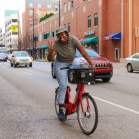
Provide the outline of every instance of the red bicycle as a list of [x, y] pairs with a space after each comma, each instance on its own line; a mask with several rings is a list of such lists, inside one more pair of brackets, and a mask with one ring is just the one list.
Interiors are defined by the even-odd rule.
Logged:
[[[79, 125], [84, 134], [89, 135], [93, 133], [97, 127], [98, 121], [98, 111], [96, 103], [92, 96], [89, 93], [85, 92], [85, 84], [89, 84], [93, 82], [94, 80], [94, 71], [90, 68], [89, 68], [66, 67], [61, 69], [68, 69], [68, 81], [71, 83], [76, 83], [77, 85], [76, 90], [76, 94], [74, 100], [74, 102], [71, 102], [71, 90], [69, 86], [67, 88], [65, 99], [65, 107], [66, 111], [65, 113], [66, 117], [76, 112], [77, 112], [77, 117]], [[57, 88], [55, 92], [55, 106], [56, 114], [58, 115], [59, 106], [57, 100]]]

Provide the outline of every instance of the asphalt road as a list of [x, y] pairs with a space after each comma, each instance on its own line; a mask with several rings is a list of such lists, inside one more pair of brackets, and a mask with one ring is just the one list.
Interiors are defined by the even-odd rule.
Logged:
[[[32, 68], [11, 68], [8, 62], [6, 63], [1, 62], [0, 65], [0, 139], [84, 139], [88, 138], [95, 139], [139, 139], [139, 73], [127, 73], [124, 64], [114, 64], [114, 74], [112, 80], [108, 83], [104, 83], [98, 80], [95, 85], [86, 86], [86, 90], [94, 97], [98, 106], [99, 114], [99, 121], [98, 126], [94, 134], [90, 136], [86, 136], [81, 132], [76, 119], [76, 114], [70, 116], [66, 122], [62, 123], [58, 121], [55, 113], [54, 104], [54, 91], [57, 86], [57, 81], [51, 78], [50, 69], [50, 63], [38, 62], [34, 62]], [[75, 85], [71, 85], [74, 90]]]

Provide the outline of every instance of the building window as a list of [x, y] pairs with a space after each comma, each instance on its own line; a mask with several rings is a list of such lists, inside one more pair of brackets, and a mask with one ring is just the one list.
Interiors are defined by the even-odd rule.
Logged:
[[38, 40], [41, 41], [42, 39], [42, 35], [40, 33], [38, 36]]
[[67, 26], [68, 32], [72, 31], [71, 30], [71, 24], [69, 22]]
[[66, 24], [64, 24], [64, 28], [66, 28]]
[[71, 2], [69, 0], [68, 5], [68, 11], [70, 11], [71, 6]]
[[64, 4], [64, 12], [68, 11], [67, 10], [67, 6], [65, 2]]
[[41, 17], [43, 16], [41, 10], [38, 10], [38, 16]]
[[41, 4], [38, 4], [38, 5], [39, 10], [42, 6]]
[[84, 14], [86, 11], [86, 6], [84, 6], [82, 8]]
[[74, 6], [74, 1], [72, 0], [71, 3], [71, 8], [75, 7]]
[[29, 16], [33, 16], [33, 11], [34, 10], [30, 9], [29, 14]]
[[70, 9], [74, 7], [74, 1], [72, 0], [73, 1], [69, 1], [67, 6], [68, 10], [68, 11], [72, 10]]
[[12, 35], [17, 35], [19, 33], [15, 32], [12, 32]]
[[12, 22], [17, 22], [19, 20], [15, 19], [12, 19]]
[[38, 0], [38, 8], [41, 8], [42, 6], [42, 0]]
[[32, 8], [33, 6], [33, 0], [29, 0], [28, 3], [29, 1], [29, 7]]
[[30, 20], [29, 23], [32, 27], [33, 24], [33, 21]]
[[52, 6], [50, 4], [46, 6], [48, 7], [46, 8], [51, 9]]
[[32, 8], [33, 8], [33, 3], [29, 3], [29, 7]]
[[91, 21], [92, 23], [91, 19], [91, 15], [89, 16], [88, 17], [88, 28], [91, 28]]
[[52, 37], [55, 37], [55, 32], [52, 32]]
[[95, 13], [94, 16], [94, 26], [98, 26], [98, 13]]
[[50, 37], [50, 33], [48, 32], [44, 34], [43, 37], [44, 39], [48, 39]]

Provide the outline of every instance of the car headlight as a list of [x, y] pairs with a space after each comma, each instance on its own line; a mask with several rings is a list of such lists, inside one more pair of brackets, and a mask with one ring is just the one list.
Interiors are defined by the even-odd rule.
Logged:
[[30, 61], [28, 62], [32, 62], [32, 58], [27, 59]]

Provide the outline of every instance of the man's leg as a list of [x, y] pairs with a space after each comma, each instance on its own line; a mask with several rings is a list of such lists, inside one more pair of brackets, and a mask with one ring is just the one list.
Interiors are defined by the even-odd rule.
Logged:
[[64, 112], [65, 110], [64, 104], [66, 91], [68, 83], [67, 69], [66, 71], [66, 69], [62, 70], [60, 69], [63, 67], [65, 67], [69, 65], [65, 63], [57, 62], [55, 66], [56, 66], [56, 76], [59, 86], [58, 90], [57, 94], [58, 92], [58, 96], [57, 100], [58, 98], [59, 108], [59, 118], [60, 120], [64, 120], [65, 116]]

